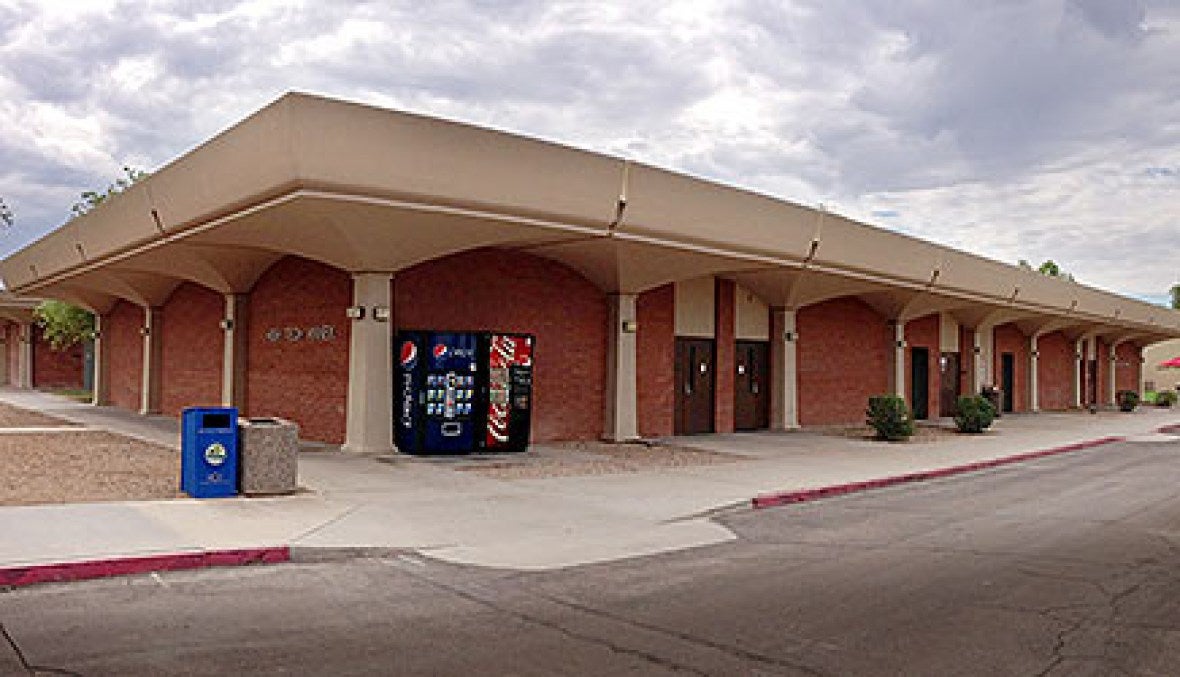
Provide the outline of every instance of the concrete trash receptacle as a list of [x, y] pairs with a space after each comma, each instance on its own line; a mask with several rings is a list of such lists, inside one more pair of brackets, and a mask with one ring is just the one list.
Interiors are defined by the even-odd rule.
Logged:
[[272, 495], [293, 493], [297, 488], [299, 431], [297, 423], [277, 418], [239, 418], [239, 456], [240, 468], [239, 477], [241, 493], [248, 495]]

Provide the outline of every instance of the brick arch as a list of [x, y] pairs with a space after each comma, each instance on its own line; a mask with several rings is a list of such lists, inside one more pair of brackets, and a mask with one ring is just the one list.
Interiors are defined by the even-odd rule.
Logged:
[[478, 249], [436, 259], [399, 272], [394, 283], [395, 318], [399, 328], [474, 331], [495, 330], [531, 333], [537, 335], [534, 399], [533, 441], [600, 438], [603, 424], [607, 314], [606, 295], [582, 275], [556, 261], [527, 254], [490, 249]]
[[187, 406], [215, 406], [221, 402], [222, 362], [224, 335], [219, 323], [224, 314], [224, 297], [215, 291], [192, 282], [185, 282], [176, 288], [161, 307], [160, 334], [161, 347], [160, 400], [161, 414], [176, 415]]
[[841, 297], [801, 308], [797, 311], [799, 412], [801, 425], [855, 424], [864, 422], [867, 401], [870, 396], [889, 392], [889, 377], [891, 368], [893, 331], [884, 317], [857, 297]]
[[[245, 329], [248, 333], [248, 359], [246, 381], [246, 409], [249, 416], [277, 416], [299, 423], [302, 439], [341, 444], [344, 440], [347, 403], [350, 323], [344, 314], [352, 299], [352, 277], [345, 271], [297, 256], [287, 256], [275, 262], [259, 278], [251, 291]], [[307, 329], [327, 326], [333, 328], [326, 340], [308, 340]], [[278, 330], [280, 336], [275, 340], [271, 330]]]
[[1057, 331], [1039, 337], [1037, 342], [1038, 358], [1038, 407], [1043, 410], [1064, 410], [1074, 406], [1074, 374], [1076, 358], [1074, 342], [1061, 332]]

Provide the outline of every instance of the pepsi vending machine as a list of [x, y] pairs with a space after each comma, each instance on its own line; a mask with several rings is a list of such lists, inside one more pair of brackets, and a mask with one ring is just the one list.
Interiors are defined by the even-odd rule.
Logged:
[[496, 333], [404, 331], [398, 334], [394, 347], [397, 366], [395, 376], [395, 441], [401, 452], [413, 454], [455, 454], [482, 451], [522, 451], [527, 448], [531, 422], [533, 336]]

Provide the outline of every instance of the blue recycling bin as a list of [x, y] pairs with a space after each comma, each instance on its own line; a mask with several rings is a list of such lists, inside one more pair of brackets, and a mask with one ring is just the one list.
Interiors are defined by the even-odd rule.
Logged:
[[182, 431], [181, 448], [182, 453], [181, 490], [195, 498], [211, 498], [237, 496], [239, 464], [237, 409], [232, 407], [190, 407], [183, 410], [181, 424]]

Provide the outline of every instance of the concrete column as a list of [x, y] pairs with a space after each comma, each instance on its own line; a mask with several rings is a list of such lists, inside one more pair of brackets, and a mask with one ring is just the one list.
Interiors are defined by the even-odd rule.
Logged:
[[162, 352], [162, 310], [158, 307], [144, 307], [144, 324], [141, 330], [143, 341], [143, 352], [141, 386], [141, 402], [140, 413], [144, 415], [156, 414], [160, 413], [161, 370]]
[[95, 406], [105, 406], [109, 404], [109, 367], [110, 363], [109, 353], [110, 341], [103, 336], [104, 328], [103, 315], [95, 313], [95, 332], [93, 352], [94, 357], [93, 361], [92, 398], [91, 403]]
[[224, 333], [223, 351], [222, 393], [221, 406], [236, 407], [244, 414], [248, 347], [247, 305], [249, 296], [245, 294], [224, 294], [225, 313], [222, 323]]
[[1083, 362], [1085, 355], [1083, 348], [1084, 339], [1080, 338], [1074, 342], [1074, 376], [1073, 380], [1074, 386], [1074, 407], [1081, 408], [1084, 383], [1083, 382], [1084, 375]]
[[1146, 391], [1145, 384], [1146, 386], [1145, 359], [1142, 353], [1142, 346], [1136, 349], [1137, 360], [1138, 390], [1141, 399], [1143, 397]]
[[983, 385], [990, 384], [986, 368], [986, 357], [984, 353], [984, 348], [982, 340], [982, 331], [977, 328], [972, 331], [972, 348], [973, 372], [972, 395], [979, 395]]
[[636, 294], [612, 294], [608, 296], [610, 322], [607, 361], [607, 390], [605, 400], [604, 438], [609, 441], [620, 442], [638, 439], [637, 410], [636, 333], [637, 329]]
[[33, 377], [33, 353], [34, 331], [32, 323], [26, 322], [20, 325], [19, 335], [17, 387], [29, 389], [34, 386]]
[[906, 352], [905, 331], [905, 323], [901, 321], [894, 321], [893, 366], [892, 382], [894, 395], [906, 399], [906, 391], [905, 356]]
[[1039, 398], [1038, 385], [1039, 379], [1038, 370], [1039, 366], [1038, 335], [1034, 334], [1029, 339], [1029, 377], [1028, 381], [1029, 393], [1029, 408], [1031, 412], [1039, 412]]
[[771, 364], [773, 371], [771, 375], [771, 428], [777, 430], [794, 430], [799, 428], [798, 401], [798, 373], [797, 350], [798, 334], [796, 322], [796, 309], [773, 308], [771, 319]]
[[1111, 406], [1116, 406], [1117, 402], [1117, 385], [1116, 381], [1117, 373], [1117, 344], [1111, 343], [1109, 346], [1109, 362], [1108, 395], [1108, 400], [1107, 404]]
[[[392, 347], [392, 275], [388, 273], [354, 273], [353, 278], [353, 306], [363, 309], [363, 317], [352, 320], [349, 359], [349, 381], [346, 420], [346, 436], [343, 449], [350, 452], [391, 453], [393, 448], [392, 375], [391, 353]], [[375, 316], [380, 312], [386, 313], [388, 318], [381, 320]]]

